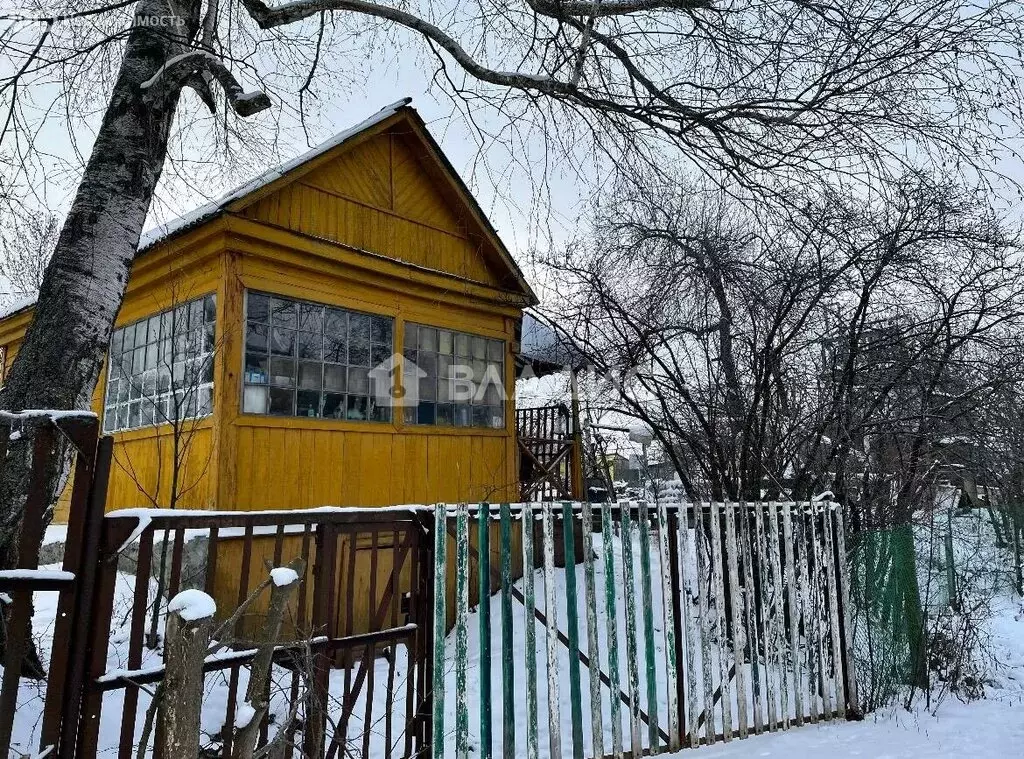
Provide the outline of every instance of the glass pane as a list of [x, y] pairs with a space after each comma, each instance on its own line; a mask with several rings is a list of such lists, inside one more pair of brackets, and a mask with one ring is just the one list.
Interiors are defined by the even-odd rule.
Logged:
[[301, 388], [319, 391], [322, 385], [322, 371], [323, 365], [318, 362], [299, 362], [299, 369], [298, 386]]
[[178, 362], [173, 365], [172, 374], [172, 381], [176, 389], [183, 386], [185, 379], [185, 366], [184, 362]]
[[418, 327], [414, 324], [405, 323], [404, 329], [403, 346], [406, 348], [410, 348], [415, 349], [418, 343]]
[[377, 366], [387, 362], [391, 354], [391, 349], [389, 345], [381, 345], [373, 344], [371, 350], [371, 366]]
[[436, 424], [450, 426], [454, 424], [454, 405], [445, 403], [436, 405]]
[[486, 363], [482, 360], [475, 359], [471, 362], [472, 374], [472, 378], [475, 383], [481, 383], [484, 381], [486, 372]]
[[348, 348], [347, 337], [341, 336], [325, 335], [324, 342], [324, 360], [329, 362], [338, 363], [348, 363]]
[[348, 312], [338, 309], [326, 308], [324, 330], [325, 334], [332, 335], [338, 337], [346, 337], [348, 330]]
[[419, 385], [418, 389], [419, 393], [418, 398], [421, 401], [432, 401], [436, 400], [436, 390], [437, 380], [433, 376], [419, 379]]
[[158, 370], [157, 393], [166, 393], [170, 389], [171, 381], [170, 371], [169, 368], [163, 367]]
[[134, 327], [135, 331], [135, 339], [134, 343], [136, 347], [142, 346], [147, 342], [148, 332], [148, 325], [146, 320], [141, 321], [136, 323]]
[[419, 336], [418, 347], [420, 350], [437, 351], [437, 330], [433, 328], [423, 327], [419, 327]]
[[105, 398], [107, 404], [115, 403], [117, 398], [118, 392], [119, 380], [115, 378], [116, 379], [110, 379], [107, 384], [107, 389]]
[[313, 332], [322, 332], [324, 319], [324, 307], [322, 306], [305, 303], [299, 303], [298, 325], [298, 329]]
[[145, 399], [142, 401], [141, 412], [141, 425], [152, 425], [156, 419], [154, 406], [152, 400]]
[[272, 331], [271, 342], [271, 351], [272, 355], [283, 356], [293, 356], [295, 353], [295, 332], [291, 330], [274, 327]]
[[390, 421], [391, 417], [391, 407], [384, 405], [376, 405], [371, 398], [370, 407], [370, 418], [372, 421], [385, 422]]
[[417, 423], [420, 424], [435, 424], [435, 404], [430, 402], [421, 402], [418, 404]]
[[156, 315], [148, 319], [148, 327], [147, 342], [154, 343], [159, 341], [160, 337], [161, 319], [159, 315]]
[[159, 348], [159, 343], [154, 343], [146, 346], [145, 368], [148, 370], [156, 368], [158, 362]]
[[455, 354], [459, 356], [468, 356], [470, 353], [470, 337], [463, 333], [455, 333]]
[[461, 427], [466, 427], [471, 425], [472, 419], [472, 407], [466, 404], [460, 404], [455, 405], [455, 425]]
[[272, 358], [270, 366], [270, 384], [284, 386], [293, 386], [295, 382], [295, 361], [291, 359]]
[[212, 383], [214, 379], [214, 358], [213, 354], [207, 354], [198, 362], [199, 376], [199, 381], [203, 383]]
[[487, 340], [487, 358], [492, 361], [502, 361], [504, 356], [504, 344], [502, 341], [492, 340]]
[[347, 388], [347, 370], [345, 366], [328, 364], [324, 366], [324, 388], [329, 391], [344, 392]]
[[117, 429], [124, 429], [127, 427], [129, 412], [129, 404], [119, 404], [117, 412], [117, 423], [116, 425]]
[[368, 420], [368, 398], [364, 396], [357, 396], [349, 395], [347, 398], [347, 409], [346, 418], [350, 420]]
[[128, 428], [134, 428], [140, 426], [141, 418], [141, 401], [134, 401], [129, 405]]
[[369, 384], [368, 369], [359, 367], [350, 367], [348, 374], [348, 386], [347, 388], [350, 393], [363, 394], [368, 394], [369, 390]]
[[117, 420], [117, 411], [116, 407], [109, 407], [104, 410], [103, 429], [106, 432], [110, 432], [115, 429]]
[[132, 370], [133, 374], [140, 374], [145, 368], [146, 347], [138, 347], [133, 351]]
[[429, 377], [437, 377], [437, 354], [425, 352], [421, 351], [418, 356], [417, 367]]
[[267, 384], [269, 375], [268, 366], [269, 359], [265, 355], [257, 354], [246, 354], [246, 359], [244, 377], [244, 382], [254, 384]]
[[298, 357], [301, 359], [310, 359], [320, 361], [323, 357], [323, 342], [322, 335], [318, 332], [314, 333], [310, 332], [297, 332], [297, 345]]
[[129, 395], [131, 380], [124, 377], [119, 383], [117, 402], [122, 403], [126, 402], [129, 398]]
[[368, 334], [362, 335], [354, 333], [350, 334], [349, 353], [348, 363], [357, 366], [370, 366], [370, 346]]
[[302, 417], [317, 417], [320, 415], [321, 403], [321, 395], [319, 391], [311, 390], [299, 390], [297, 394], [296, 415]]
[[204, 323], [204, 305], [202, 299], [198, 299], [189, 303], [189, 328], [194, 329], [203, 325]]
[[445, 379], [449, 379], [453, 377], [452, 368], [454, 360], [451, 356], [445, 355], [438, 355], [437, 362], [437, 377]]
[[212, 387], [206, 386], [199, 389], [197, 414], [200, 416], [205, 416], [212, 413], [212, 406], [213, 402], [212, 397]]
[[204, 320], [208, 323], [214, 323], [216, 320], [216, 298], [215, 294], [209, 294], [203, 299], [204, 309]]
[[437, 400], [444, 402], [448, 402], [452, 400], [451, 395], [451, 382], [447, 379], [439, 379], [437, 382]]
[[215, 350], [216, 340], [215, 325], [211, 323], [206, 325], [203, 332], [203, 338], [202, 349], [206, 352], [211, 352]]
[[271, 303], [271, 324], [275, 327], [283, 327], [293, 329], [296, 327], [297, 314], [296, 302], [277, 298], [272, 298]]
[[392, 323], [391, 319], [380, 317], [371, 317], [371, 342], [390, 346], [392, 342]]
[[438, 353], [450, 355], [453, 353], [454, 345], [454, 341], [453, 332], [446, 330], [439, 330], [438, 335]]
[[127, 328], [123, 328], [119, 331], [122, 337], [122, 349], [129, 352], [134, 346], [134, 328], [129, 327]]
[[501, 387], [493, 383], [488, 383], [485, 387], [483, 400], [485, 404], [492, 405], [500, 404], [503, 399], [501, 396]]
[[187, 304], [176, 307], [173, 314], [174, 326], [174, 335], [186, 333], [188, 329], [188, 307]]
[[487, 407], [490, 420], [490, 426], [493, 428], [499, 429], [504, 427], [504, 406], [499, 405], [497, 406], [489, 406]]
[[486, 339], [481, 337], [472, 337], [472, 356], [476, 359], [484, 359], [486, 356]]
[[269, 413], [273, 415], [285, 415], [289, 416], [294, 415], [294, 407], [295, 393], [294, 389], [276, 388], [272, 386], [269, 390], [270, 396]]
[[268, 296], [251, 292], [247, 292], [247, 318], [251, 320], [263, 322], [265, 323], [269, 321], [269, 300]]
[[345, 395], [338, 393], [325, 393], [323, 403], [323, 416], [329, 418], [343, 418], [345, 413]]
[[406, 424], [414, 424], [418, 423], [418, 406], [405, 406], [403, 409], [403, 419]]
[[265, 353], [267, 345], [266, 333], [267, 329], [266, 325], [260, 324], [253, 324], [251, 321], [246, 329], [246, 350], [253, 352]]
[[142, 393], [141, 382], [141, 375], [137, 375], [129, 380], [129, 400], [135, 400], [141, 397]]
[[265, 414], [268, 410], [268, 392], [267, 388], [246, 386], [244, 389], [243, 400], [243, 412], [250, 413]]
[[478, 427], [484, 427], [489, 426], [489, 418], [488, 407], [484, 406], [471, 406], [472, 410], [473, 426]]
[[110, 345], [110, 353], [112, 357], [118, 357], [122, 351], [123, 348], [124, 334], [123, 330], [118, 329], [113, 332]]
[[157, 373], [155, 369], [146, 371], [142, 380], [142, 393], [144, 397], [150, 398], [154, 396], [156, 392], [156, 381]]

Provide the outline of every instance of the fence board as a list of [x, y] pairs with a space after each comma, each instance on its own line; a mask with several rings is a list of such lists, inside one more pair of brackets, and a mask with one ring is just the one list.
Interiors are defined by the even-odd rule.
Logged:
[[649, 748], [651, 753], [658, 753], [659, 743], [658, 708], [654, 637], [652, 580], [650, 548], [650, 516], [647, 504], [642, 501], [639, 506], [640, 563], [641, 575], [642, 616], [643, 623], [645, 674], [648, 720], [648, 732]]
[[462, 503], [458, 505], [456, 519], [456, 698], [456, 758], [467, 759], [469, 751], [469, 732], [467, 678], [468, 650], [468, 595], [469, 565], [468, 504]]
[[527, 759], [536, 759], [539, 755], [537, 689], [536, 636], [534, 566], [534, 530], [535, 522], [532, 507], [523, 512], [523, 538], [524, 594], [525, 656], [527, 711]]
[[[511, 509], [509, 503], [502, 503], [500, 507], [500, 546], [502, 650], [502, 715], [503, 755], [504, 759], [515, 759], [515, 699], [514, 690], [515, 672], [513, 654], [514, 645], [512, 609], [512, 532]], [[524, 574], [533, 570], [524, 561]]]
[[[672, 598], [673, 591], [672, 576], [675, 570], [672, 566], [669, 543], [670, 523], [666, 505], [663, 501], [657, 504], [656, 518], [661, 574], [662, 595], [664, 616], [666, 679], [669, 741], [668, 749], [676, 752], [680, 747], [680, 732], [677, 684], [678, 673], [676, 639], [677, 621], [674, 617]], [[681, 586], [678, 593], [682, 594]]]
[[478, 537], [477, 542], [478, 588], [479, 658], [479, 673], [480, 689], [479, 693], [480, 739], [479, 747], [481, 759], [491, 759], [492, 753], [491, 719], [491, 632], [490, 609], [490, 507], [486, 504], [481, 504], [477, 514]]
[[606, 501], [601, 505], [602, 541], [604, 556], [605, 584], [605, 605], [608, 647], [609, 684], [610, 696], [610, 712], [612, 735], [612, 752], [616, 759], [623, 759], [622, 721], [619, 694], [621, 690], [619, 674], [619, 653], [617, 623], [618, 616], [616, 598], [616, 574], [614, 562], [613, 517], [610, 503]]
[[[731, 679], [725, 652], [728, 639], [725, 603], [725, 594], [723, 576], [723, 559], [721, 527], [721, 511], [717, 502], [712, 502], [710, 507], [711, 515], [711, 562], [714, 585], [713, 595], [717, 614], [719, 642], [718, 653], [720, 681], [722, 721], [722, 738], [727, 743], [732, 740], [731, 695]], [[708, 709], [710, 713], [712, 706], [709, 699]]]
[[725, 549], [726, 547], [730, 611], [732, 624], [731, 631], [736, 688], [738, 737], [746, 739], [748, 730], [747, 721], [746, 677], [744, 657], [745, 636], [743, 618], [743, 598], [739, 588], [739, 577], [738, 558], [739, 548], [735, 525], [736, 505], [732, 503], [726, 503], [724, 511], [726, 528]]
[[595, 557], [593, 545], [593, 510], [591, 502], [583, 502], [581, 515], [583, 539], [584, 561], [585, 607], [587, 630], [587, 652], [591, 662], [591, 670], [589, 674], [592, 748], [594, 757], [604, 757], [603, 713], [601, 691], [601, 679], [595, 671], [600, 669], [600, 644], [598, 632], [595, 565]]
[[555, 601], [554, 530], [551, 502], [545, 502], [542, 507], [544, 576], [547, 652], [547, 673], [549, 756], [553, 759], [561, 759], [561, 736], [560, 697], [558, 663], [558, 644], [557, 611]]
[[[792, 659], [793, 681], [793, 695], [795, 719], [798, 726], [803, 725], [802, 680], [799, 640], [799, 619], [797, 562], [794, 556], [796, 549], [792, 520], [792, 510], [789, 503], [784, 503], [783, 508], [783, 542], [785, 553], [785, 566], [788, 609], [789, 610], [790, 652]], [[788, 714], [789, 708], [788, 701], [786, 706]]]
[[567, 626], [571, 717], [572, 715], [571, 732], [574, 759], [583, 759], [583, 738], [582, 727], [583, 723], [579, 647], [578, 613], [576, 573], [574, 564], [575, 546], [572, 504], [567, 501], [562, 504], [562, 522], [565, 563], [565, 576], [566, 620]]
[[623, 577], [623, 589], [625, 604], [626, 661], [630, 701], [629, 716], [632, 757], [641, 756], [642, 744], [640, 730], [640, 704], [636, 618], [635, 584], [633, 558], [631, 509], [629, 503], [620, 503], [621, 515], [621, 534]]

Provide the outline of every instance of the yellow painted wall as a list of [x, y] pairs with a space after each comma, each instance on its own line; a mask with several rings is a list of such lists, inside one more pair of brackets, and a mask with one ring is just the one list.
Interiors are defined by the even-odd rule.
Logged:
[[[476, 218], [465, 199], [410, 123], [395, 121], [312, 163], [306, 173], [289, 183], [278, 183], [231, 207], [230, 212], [140, 256], [131, 274], [127, 295], [117, 320], [118, 327], [206, 293], [217, 292], [218, 347], [215, 359], [214, 414], [202, 422], [192, 438], [184, 479], [189, 491], [179, 506], [192, 508], [255, 509], [516, 499], [518, 492], [513, 402], [515, 326], [531, 296], [516, 284], [489, 229]], [[506, 427], [501, 430], [456, 428], [338, 420], [272, 417], [240, 414], [244, 293], [246, 288], [394, 317], [394, 344], [400, 352], [405, 321], [440, 326], [506, 341]], [[165, 505], [171, 459], [167, 426], [117, 433], [107, 508]], [[0, 322], [0, 345], [6, 345], [10, 364], [31, 315], [22, 313]], [[93, 406], [101, 413], [105, 378], [101, 377]]]

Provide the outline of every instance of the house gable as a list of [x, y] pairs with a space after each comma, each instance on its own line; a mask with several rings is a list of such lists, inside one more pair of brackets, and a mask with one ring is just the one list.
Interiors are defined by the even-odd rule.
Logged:
[[299, 166], [263, 188], [232, 203], [228, 210], [258, 221], [368, 252], [508, 292], [525, 304], [536, 299], [515, 263], [413, 109], [403, 107], [396, 114]]

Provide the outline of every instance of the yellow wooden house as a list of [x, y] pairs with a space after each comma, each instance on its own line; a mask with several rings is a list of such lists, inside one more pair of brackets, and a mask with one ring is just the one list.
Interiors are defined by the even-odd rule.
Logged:
[[[518, 266], [408, 100], [387, 108], [308, 153], [257, 178], [219, 200], [149, 234], [141, 241], [93, 404], [105, 431], [116, 438], [107, 508], [169, 505], [170, 482], [177, 468], [177, 507], [237, 510], [515, 499], [519, 493], [513, 399], [517, 338], [524, 308], [537, 301]], [[27, 304], [0, 319], [4, 370], [10, 365], [33, 313]]]

